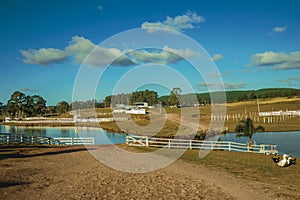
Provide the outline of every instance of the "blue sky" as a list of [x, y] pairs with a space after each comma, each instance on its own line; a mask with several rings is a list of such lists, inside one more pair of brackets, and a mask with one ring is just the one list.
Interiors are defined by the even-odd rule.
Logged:
[[[0, 34], [0, 65], [1, 69], [0, 90], [0, 102], [6, 103], [14, 91], [19, 90], [29, 95], [36, 94], [42, 95], [47, 101], [49, 105], [54, 105], [63, 99], [71, 102], [74, 83], [82, 60], [91, 48], [118, 33], [132, 29], [139, 28], [151, 31], [150, 27], [172, 28], [190, 37], [200, 44], [214, 60], [221, 74], [226, 90], [239, 89], [254, 89], [274, 87], [300, 87], [300, 24], [299, 1], [274, 0], [270, 1], [216, 1], [212, 0], [162, 1], [110, 1], [106, 0], [90, 1], [23, 1], [9, 0], [1, 1], [0, 12], [1, 29]], [[163, 64], [170, 66], [184, 74], [192, 74], [191, 69], [185, 61], [169, 54], [163, 48], [162, 52], [142, 51], [131, 55], [124, 60], [116, 63], [107, 70], [103, 79], [105, 83], [97, 92], [95, 98], [101, 99], [110, 94], [112, 86], [123, 74], [137, 65], [137, 61], [149, 64], [154, 57], [162, 59]], [[197, 92], [204, 92], [204, 87], [203, 79], [196, 77], [191, 78], [191, 84]], [[175, 49], [167, 45], [166, 49], [172, 52], [180, 52], [188, 57], [196, 55], [186, 49]], [[122, 53], [125, 49], [115, 49], [105, 48], [100, 50], [109, 56]], [[160, 96], [169, 91], [161, 89]]]

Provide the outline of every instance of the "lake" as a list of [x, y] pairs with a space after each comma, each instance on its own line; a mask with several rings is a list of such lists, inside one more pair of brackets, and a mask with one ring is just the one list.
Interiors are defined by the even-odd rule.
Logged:
[[[300, 158], [300, 131], [291, 131], [289, 132], [263, 132], [255, 133], [253, 136], [253, 141], [255, 141], [257, 145], [258, 144], [276, 144], [280, 155], [285, 154], [283, 153], [287, 154]], [[221, 134], [220, 139], [224, 141], [231, 141], [235, 142], [248, 143], [249, 139], [249, 138], [244, 137], [240, 137], [236, 138], [236, 134], [232, 133], [228, 133], [230, 134], [222, 135]]]
[[[108, 144], [125, 143], [126, 138], [125, 134], [121, 134], [108, 132], [99, 128], [85, 128], [63, 127], [30, 127], [12, 126], [0, 125], [0, 133], [18, 133], [29, 134], [37, 136], [58, 137], [95, 137], [95, 144]], [[278, 150], [281, 155], [285, 153], [300, 158], [300, 131], [293, 131], [289, 132], [269, 132], [255, 133], [253, 136], [253, 140], [258, 144], [276, 144]], [[249, 138], [242, 137], [236, 138], [236, 134], [232, 133], [224, 135], [220, 135], [220, 139], [224, 141], [231, 141], [236, 142], [247, 143]]]
[[0, 125], [0, 133], [2, 133], [27, 134], [35, 136], [45, 136], [53, 138], [56, 137], [94, 137], [95, 139], [95, 144], [110, 144], [125, 143], [126, 139], [126, 135], [124, 134], [114, 133], [108, 132], [102, 129], [98, 128], [86, 128], [64, 127], [32, 127], [14, 126]]

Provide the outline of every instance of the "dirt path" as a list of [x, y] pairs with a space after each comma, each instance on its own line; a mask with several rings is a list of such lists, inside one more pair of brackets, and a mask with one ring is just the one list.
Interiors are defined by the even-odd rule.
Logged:
[[198, 130], [201, 130], [208, 129], [208, 126], [204, 124], [199, 123], [198, 119], [197, 117], [195, 121], [195, 119], [191, 119], [191, 117], [188, 119], [182, 119], [176, 114], [166, 114], [166, 118], [171, 121], [181, 124], [193, 130], [196, 128], [194, 127], [198, 127]]
[[262, 191], [258, 183], [246, 182], [240, 179], [235, 178], [227, 174], [208, 169], [200, 165], [190, 164], [180, 160], [165, 168], [154, 172], [138, 174], [120, 172], [112, 169], [104, 165], [94, 158], [83, 148], [75, 147], [53, 148], [43, 148], [37, 147], [25, 148], [1, 148], [0, 163], [1, 172], [0, 177], [0, 187], [1, 199], [111, 199], [270, 199], [271, 193], [267, 194]]

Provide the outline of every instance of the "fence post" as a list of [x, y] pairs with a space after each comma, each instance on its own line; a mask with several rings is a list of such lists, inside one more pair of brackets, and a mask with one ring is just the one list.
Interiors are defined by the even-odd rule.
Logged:
[[148, 136], [146, 136], [146, 146], [147, 148], [149, 143], [148, 142]]
[[72, 136], [71, 141], [71, 145], [74, 145], [74, 141]]
[[229, 142], [228, 145], [228, 151], [231, 151], [231, 142]]
[[6, 140], [7, 140], [7, 144], [9, 144], [10, 137], [8, 136], [10, 135], [7, 135]]
[[172, 139], [169, 139], [168, 142], [168, 147], [170, 150], [171, 140]]
[[192, 140], [190, 140], [189, 143], [189, 148], [192, 149]]

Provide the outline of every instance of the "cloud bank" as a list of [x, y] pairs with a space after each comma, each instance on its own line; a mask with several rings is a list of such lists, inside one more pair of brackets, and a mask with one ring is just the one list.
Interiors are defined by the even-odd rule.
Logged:
[[300, 78], [296, 77], [292, 77], [290, 78], [284, 79], [277, 81], [280, 83], [284, 83], [291, 87], [294, 87], [299, 86], [300, 80]]
[[221, 90], [223, 87], [224, 84], [225, 91], [226, 90], [233, 90], [242, 89], [246, 87], [248, 85], [244, 83], [234, 83], [224, 82], [223, 85], [221, 84], [223, 83], [207, 82], [200, 82], [194, 87], [196, 88], [203, 91], [204, 90], [208, 90], [206, 89], [210, 88], [214, 90]]
[[129, 53], [132, 59], [133, 60], [137, 63], [156, 63], [167, 64], [176, 63], [181, 61], [187, 58], [196, 57], [200, 56], [200, 55], [188, 49], [184, 50], [180, 50], [171, 48], [167, 46], [163, 46], [162, 50], [136, 50]]
[[154, 63], [173, 64], [181, 61], [187, 58], [201, 56], [189, 49], [176, 49], [165, 46], [161, 49], [155, 50], [144, 49], [140, 50], [122, 50], [115, 48], [107, 48], [98, 46], [90, 40], [83, 37], [78, 36], [74, 36], [67, 46], [63, 50], [59, 49], [49, 48], [42, 48], [37, 50], [33, 49], [26, 50], [21, 50], [21, 54], [24, 56], [23, 62], [30, 64], [42, 65], [47, 66], [54, 64], [60, 64], [64, 62], [69, 59], [73, 60], [74, 63], [79, 64], [84, 63], [92, 66], [105, 67], [109, 63], [115, 66], [130, 66], [135, 65], [141, 63]]
[[287, 30], [287, 26], [276, 26], [278, 27], [274, 27], [272, 30], [273, 32], [278, 33], [282, 33], [286, 31]]
[[268, 52], [260, 53], [256, 54], [252, 56], [252, 66], [263, 67], [270, 67], [275, 70], [283, 70], [300, 69], [300, 52], [293, 52], [289, 53], [281, 52], [278, 53], [270, 51], [266, 51]]
[[40, 90], [29, 88], [20, 88], [19, 90], [23, 92], [37, 92]]
[[149, 33], [150, 32], [154, 32], [159, 31], [158, 27], [159, 28], [169, 29], [179, 31], [181, 32], [185, 30], [186, 29], [191, 29], [195, 28], [195, 25], [198, 24], [202, 23], [205, 21], [204, 17], [200, 16], [195, 12], [188, 11], [186, 14], [173, 17], [173, 18], [168, 16], [166, 20], [162, 22], [161, 21], [153, 22], [144, 22], [141, 26], [142, 29], [147, 29]]
[[24, 56], [23, 62], [29, 64], [35, 64], [47, 66], [53, 64], [58, 64], [62, 63], [66, 61], [68, 57], [68, 55], [65, 51], [57, 49], [51, 48], [42, 48], [38, 50], [32, 49], [27, 50], [29, 51], [21, 50], [21, 54]]
[[223, 58], [222, 54], [215, 54], [212, 56], [212, 60], [215, 61], [222, 60]]

